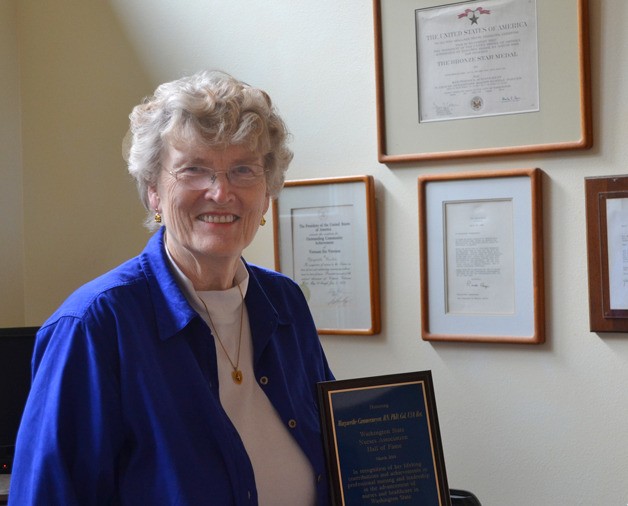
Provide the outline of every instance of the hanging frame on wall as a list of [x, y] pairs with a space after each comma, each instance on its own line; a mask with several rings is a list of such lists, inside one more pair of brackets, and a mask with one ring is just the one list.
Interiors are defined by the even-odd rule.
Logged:
[[593, 142], [591, 134], [587, 0], [488, 0], [482, 3], [435, 0], [374, 0], [378, 143], [379, 162], [388, 163], [589, 148]]
[[423, 340], [431, 341], [491, 342], [534, 344], [544, 343], [544, 293], [542, 227], [542, 172], [539, 168], [483, 172], [423, 175], [418, 178], [422, 329]]
[[326, 179], [310, 179], [286, 182], [280, 196], [273, 201], [273, 226], [276, 270], [287, 274], [299, 284], [307, 300], [319, 334], [376, 334], [380, 332], [379, 275], [374, 180], [372, 176], [350, 176]]
[[589, 301], [590, 331], [595, 332], [628, 332], [628, 175], [585, 178], [587, 225]]

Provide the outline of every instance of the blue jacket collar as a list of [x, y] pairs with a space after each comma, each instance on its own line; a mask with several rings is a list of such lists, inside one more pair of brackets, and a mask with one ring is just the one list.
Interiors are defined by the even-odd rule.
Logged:
[[[165, 227], [161, 227], [149, 240], [144, 250], [140, 256], [140, 263], [146, 277], [158, 322], [159, 339], [165, 340], [177, 334], [194, 319], [200, 317], [187, 300], [179, 286], [168, 262], [165, 250], [164, 239]], [[255, 353], [254, 360], [256, 361], [278, 325], [290, 324], [290, 321], [280, 321], [277, 311], [261, 286], [256, 268], [243, 261], [249, 273], [249, 284], [245, 300], [250, 321]]]

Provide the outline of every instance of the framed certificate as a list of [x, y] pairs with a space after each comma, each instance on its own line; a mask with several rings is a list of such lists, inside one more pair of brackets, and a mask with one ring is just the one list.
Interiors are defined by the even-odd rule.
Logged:
[[332, 504], [336, 506], [409, 505], [449, 506], [450, 501], [431, 372], [417, 372], [319, 383], [318, 388], [325, 448], [332, 487]]
[[287, 181], [279, 197], [273, 201], [273, 225], [275, 253], [275, 268], [295, 280], [302, 289], [314, 318], [319, 334], [377, 334], [380, 330], [379, 277], [374, 183], [372, 176], [353, 176], [340, 178]]
[[596, 332], [628, 332], [628, 175], [585, 178], [587, 227], [590, 330]]
[[588, 148], [592, 145], [591, 127], [587, 0], [487, 0], [481, 3], [475, 1], [427, 0], [374, 0], [378, 143], [379, 162], [387, 163]]
[[544, 342], [544, 291], [543, 272], [541, 171], [537, 169], [431, 175], [420, 176], [418, 180], [422, 326], [422, 339], [432, 341], [501, 342], [535, 344]]

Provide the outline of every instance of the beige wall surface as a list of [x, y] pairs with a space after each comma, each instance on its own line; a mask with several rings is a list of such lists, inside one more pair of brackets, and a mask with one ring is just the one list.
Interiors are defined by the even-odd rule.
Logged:
[[0, 190], [0, 288], [0, 326], [22, 325], [24, 321], [24, 308], [23, 245], [24, 236], [21, 158], [19, 70], [17, 44], [16, 15], [16, 5], [14, 1], [5, 0], [0, 2]]
[[145, 72], [118, 21], [105, 2], [64, 1], [53, 2], [21, 1], [18, 9], [21, 77], [25, 240], [25, 317], [28, 324], [40, 324], [72, 290], [141, 250], [147, 236], [142, 227], [143, 211], [121, 155], [121, 143], [126, 131], [130, 109], [152, 90]]
[[[3, 126], [1, 142], [3, 175], [6, 155], [10, 157], [12, 191], [0, 186], [3, 210], [8, 196], [14, 218], [3, 217], [0, 233], [1, 302], [23, 292], [24, 308], [0, 314], [5, 324], [39, 324], [71, 290], [138, 251], [148, 238], [141, 226], [143, 215], [119, 152], [131, 107], [161, 82], [204, 67], [218, 67], [269, 91], [292, 131], [295, 158], [288, 176], [292, 179], [370, 174], [377, 182], [382, 309], [382, 333], [375, 336], [322, 336], [322, 343], [338, 379], [428, 369], [433, 373], [450, 487], [471, 489], [486, 506], [571, 505], [622, 505], [628, 503], [628, 394], [628, 335], [589, 332], [584, 189], [584, 177], [627, 173], [628, 139], [628, 44], [625, 26], [628, 4], [625, 0], [590, 1], [594, 146], [591, 150], [384, 166], [377, 162], [372, 1], [332, 1], [190, 0], [183, 3], [164, 0], [110, 0], [106, 2], [20, 0], [15, 14], [0, 3], [0, 29], [17, 19], [17, 44], [10, 40], [0, 51], [0, 63], [8, 65], [12, 101], [0, 100], [1, 115], [21, 122], [21, 131]], [[541, 346], [429, 343], [420, 340], [417, 175], [422, 174], [537, 167], [544, 171], [544, 203], [547, 342]], [[273, 267], [273, 242], [270, 222], [246, 252], [247, 260]], [[19, 273], [19, 245], [6, 250], [6, 241], [20, 235], [19, 174], [13, 169], [21, 160], [24, 185], [24, 278]]]

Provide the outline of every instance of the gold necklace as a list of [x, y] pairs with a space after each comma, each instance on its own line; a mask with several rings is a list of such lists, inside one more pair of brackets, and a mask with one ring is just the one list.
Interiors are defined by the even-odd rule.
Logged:
[[218, 341], [233, 369], [231, 374], [233, 381], [237, 384], [241, 384], [243, 380], [243, 374], [239, 367], [240, 354], [242, 337], [243, 314], [244, 310], [244, 298], [239, 284], [237, 284], [241, 297], [240, 326], [237, 354], [235, 364], [231, 359], [221, 339], [218, 334], [216, 327], [214, 324], [209, 311], [203, 299], [199, 295], [199, 298], [204, 307], [213, 331]]

